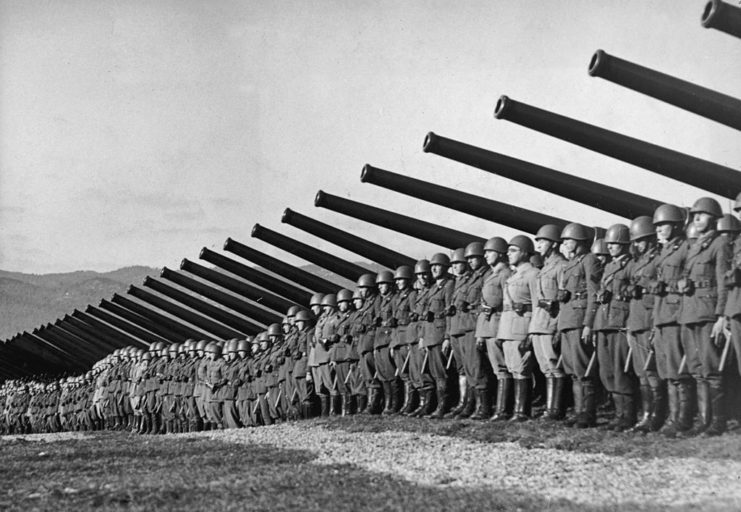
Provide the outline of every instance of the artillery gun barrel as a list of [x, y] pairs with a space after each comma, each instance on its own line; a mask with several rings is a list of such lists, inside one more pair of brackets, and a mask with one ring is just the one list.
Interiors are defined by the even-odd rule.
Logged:
[[141, 348], [147, 348], [148, 344], [146, 341], [126, 331], [121, 330], [113, 326], [107, 324], [99, 319], [79, 310], [75, 310], [72, 314], [72, 316], [101, 331], [109, 333], [113, 336], [119, 336], [119, 332], [125, 344], [124, 346], [131, 345]]
[[595, 126], [513, 100], [503, 95], [497, 102], [495, 113], [496, 119], [505, 119], [521, 125], [654, 172], [729, 198], [733, 199], [741, 188], [741, 172], [733, 169]]
[[122, 318], [140, 327], [151, 331], [167, 340], [165, 344], [180, 342], [189, 336], [178, 330], [172, 328], [159, 320], [153, 320], [119, 304], [105, 300], [101, 300], [99, 307], [109, 313]]
[[172, 342], [171, 340], [161, 336], [141, 326], [113, 314], [90, 305], [84, 310], [90, 317], [94, 317], [116, 327], [121, 330], [126, 332], [150, 344], [158, 342], [168, 344]]
[[741, 39], [741, 8], [733, 6], [719, 0], [712, 0], [706, 3], [702, 14], [701, 23], [706, 28], [713, 28]]
[[150, 306], [145, 306], [124, 296], [115, 293], [111, 300], [112, 302], [151, 320], [156, 323], [164, 325], [178, 334], [177, 342], [182, 342], [190, 338], [194, 338], [200, 340], [213, 340], [217, 341], [224, 338], [216, 336], [210, 333], [190, 326], [183, 323], [181, 319], [176, 319], [153, 310]]
[[109, 347], [109, 353], [116, 349], [125, 347], [128, 345], [128, 341], [124, 338], [119, 338], [119, 337], [90, 325], [77, 318], [70, 315], [65, 315], [62, 319], [63, 324], [71, 324], [81, 331], [86, 333], [95, 339], [100, 341], [104, 346]]
[[644, 215], [653, 215], [654, 210], [663, 202], [582, 178], [461, 142], [429, 132], [424, 141], [423, 150], [507, 178], [604, 210], [629, 219]]
[[282, 215], [282, 222], [289, 224], [353, 252], [390, 269], [394, 269], [402, 265], [408, 265], [412, 266], [416, 263], [415, 259], [387, 248], [378, 244], [371, 242], [366, 239], [338, 229], [287, 208]]
[[602, 50], [597, 50], [590, 60], [588, 72], [592, 76], [599, 77], [707, 118], [741, 131], [741, 100], [622, 59], [611, 55]]

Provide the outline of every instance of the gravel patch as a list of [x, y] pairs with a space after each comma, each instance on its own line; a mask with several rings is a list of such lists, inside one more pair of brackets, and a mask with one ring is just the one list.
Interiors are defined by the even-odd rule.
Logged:
[[323, 465], [352, 464], [371, 472], [392, 475], [420, 485], [448, 488], [462, 487], [527, 493], [541, 496], [545, 505], [552, 500], [564, 499], [587, 506], [639, 509], [660, 507], [711, 510], [741, 510], [741, 462], [730, 460], [704, 460], [696, 458], [665, 457], [658, 459], [641, 459], [599, 454], [572, 452], [546, 448], [524, 448], [517, 443], [505, 442], [492, 444], [444, 436], [394, 431], [378, 433], [330, 430], [321, 426], [283, 424], [270, 427], [191, 434], [228, 442], [307, 450], [317, 457], [312, 463]]

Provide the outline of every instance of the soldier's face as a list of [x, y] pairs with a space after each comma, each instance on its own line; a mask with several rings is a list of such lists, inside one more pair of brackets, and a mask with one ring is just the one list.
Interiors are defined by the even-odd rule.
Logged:
[[608, 251], [611, 257], [616, 257], [622, 254], [623, 252], [623, 246], [622, 244], [612, 243], [608, 243], [607, 245]]
[[563, 250], [568, 254], [575, 252], [577, 245], [577, 241], [572, 239], [564, 239], [562, 243]]
[[302, 320], [297, 320], [296, 323], [298, 330], [304, 330], [304, 329], [306, 325], [306, 321]]
[[338, 305], [339, 311], [344, 313], [345, 312], [349, 309], [349, 302], [347, 301], [342, 301], [338, 303]]
[[519, 247], [515, 246], [509, 246], [507, 255], [508, 255], [509, 264], [514, 266], [519, 264], [525, 258], [525, 254]]
[[417, 274], [417, 280], [421, 287], [426, 287], [429, 285], [430, 279], [430, 275], [426, 273], [419, 273], [421, 274]]
[[261, 341], [260, 344], [260, 350], [263, 351], [267, 350], [269, 345], [269, 342], [267, 341]]
[[467, 269], [467, 263], [463, 262], [456, 262], [452, 264], [454, 274], [457, 275], [461, 275], [465, 273]]
[[391, 287], [390, 283], [384, 283], [386, 282], [378, 284], [379, 290], [382, 295], [385, 295], [389, 293], [391, 289]]
[[478, 256], [473, 256], [475, 257], [471, 257], [467, 258], [467, 262], [469, 267], [474, 271], [480, 269], [483, 264], [483, 260], [482, 258]]
[[634, 242], [633, 243], [635, 250], [640, 254], [644, 254], [646, 251], [648, 247], [648, 239], [643, 238], [645, 239], [640, 239]]
[[359, 287], [358, 290], [361, 296], [361, 297], [366, 298], [368, 297], [370, 293], [369, 288], [365, 287]]
[[324, 307], [323, 305], [323, 310], [324, 314], [328, 315], [333, 313], [335, 310], [336, 309], [332, 306], [326, 305]]
[[535, 246], [536, 250], [540, 255], [546, 257], [554, 243], [550, 240], [541, 238], [535, 240]]
[[247, 353], [246, 352], [245, 350], [240, 350], [237, 352], [239, 359], [243, 359], [245, 358]]
[[353, 301], [354, 305], [357, 310], [361, 309], [363, 305], [363, 299], [359, 298], [354, 298]]
[[500, 254], [495, 251], [494, 251], [489, 250], [485, 251], [484, 256], [485, 260], [488, 265], [492, 266], [497, 264], [499, 260], [499, 255]]
[[312, 305], [311, 308], [312, 312], [317, 316], [321, 313], [322, 309], [321, 305]]
[[702, 212], [698, 212], [693, 215], [693, 223], [696, 229], [701, 233], [703, 233], [711, 229], [714, 225], [715, 218], [709, 214]]
[[671, 239], [673, 231], [673, 225], [670, 223], [662, 223], [655, 226], [655, 231], [658, 239], [663, 241], [667, 241]]
[[395, 281], [397, 289], [402, 290], [403, 290], [407, 289], [409, 285], [409, 281], [406, 279], [396, 279]]
[[432, 276], [434, 279], [438, 279], [442, 277], [444, 274], [444, 266], [439, 264], [435, 264], [431, 265], [431, 270]]

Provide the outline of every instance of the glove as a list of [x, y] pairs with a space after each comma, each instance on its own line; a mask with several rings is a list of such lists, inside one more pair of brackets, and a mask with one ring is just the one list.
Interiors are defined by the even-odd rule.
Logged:
[[531, 350], [532, 346], [532, 340], [530, 336], [527, 336], [526, 338], [521, 341], [518, 347], [521, 354], [523, 354], [528, 351]]
[[378, 327], [382, 325], [383, 321], [381, 317], [382, 316], [377, 316], [376, 318], [375, 316], [373, 323]]
[[413, 313], [415, 312], [411, 313], [410, 313], [409, 317], [410, 321], [414, 322], [418, 321], [420, 317], [418, 313]]
[[454, 305], [452, 305], [448, 307], [446, 312], [447, 316], [455, 316], [457, 312], [456, 306]]
[[559, 333], [555, 333], [557, 334], [554, 334], [551, 340], [552, 347], [557, 351], [559, 350], [561, 343], [561, 334]]
[[486, 350], [485, 340], [483, 338], [479, 337], [480, 338], [476, 338], [476, 349], [480, 352], [485, 352]]
[[334, 334], [328, 340], [330, 344], [335, 344], [339, 343], [340, 339], [340, 337], [338, 334]]
[[425, 316], [426, 321], [429, 322], [433, 322], [435, 318], [435, 314], [433, 312], [429, 311], [428, 311]]
[[387, 323], [389, 327], [394, 328], [398, 326], [398, 320], [394, 317], [390, 318]]

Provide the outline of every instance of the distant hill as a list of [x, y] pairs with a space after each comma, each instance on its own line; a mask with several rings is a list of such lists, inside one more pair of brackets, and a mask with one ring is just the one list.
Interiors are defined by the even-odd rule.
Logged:
[[[146, 276], [159, 276], [160, 269], [143, 266], [134, 266], [103, 273], [88, 271], [77, 271], [68, 273], [46, 274], [27, 274], [0, 270], [0, 342], [24, 330], [31, 330], [42, 325], [53, 322], [76, 309], [83, 309], [90, 304], [97, 305], [101, 299], [107, 299], [116, 293], [125, 293], [130, 284], [141, 284]], [[300, 268], [345, 287], [352, 288], [354, 283], [315, 265], [307, 265]], [[357, 263], [375, 272], [381, 269], [378, 265], [366, 263]]]

